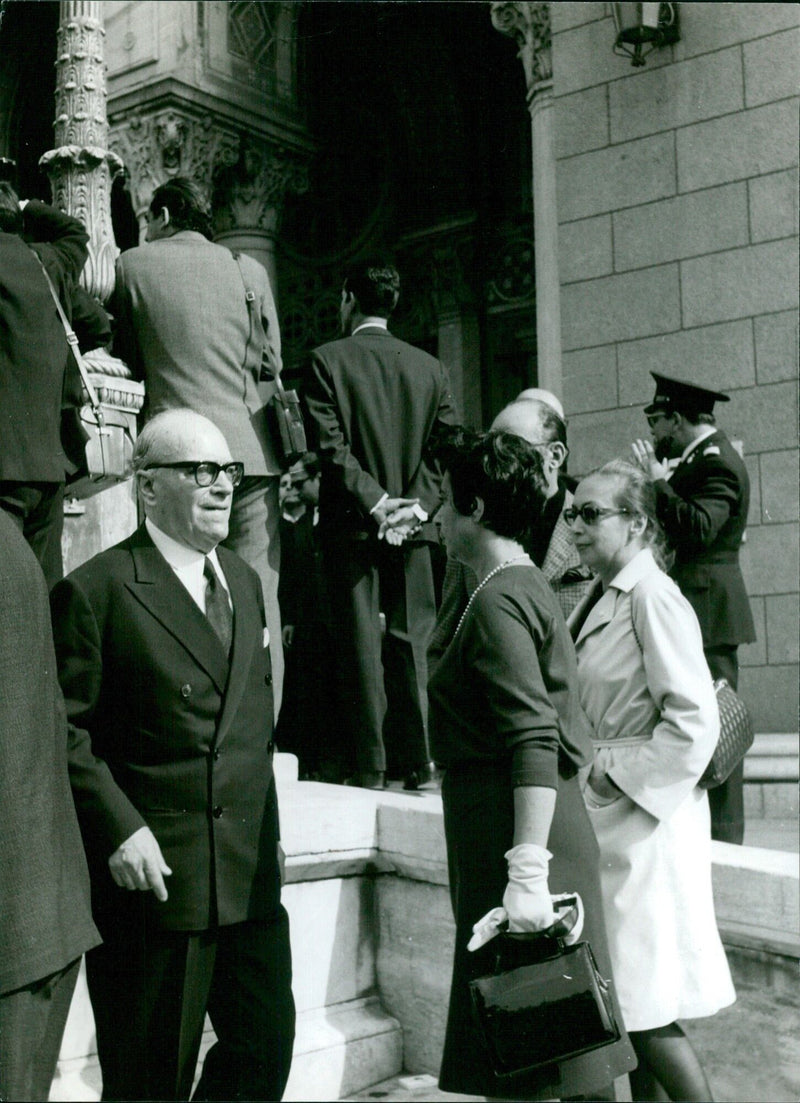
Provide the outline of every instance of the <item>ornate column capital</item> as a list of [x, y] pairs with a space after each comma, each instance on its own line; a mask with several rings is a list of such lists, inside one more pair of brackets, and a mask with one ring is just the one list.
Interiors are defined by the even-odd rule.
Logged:
[[289, 190], [301, 195], [309, 189], [308, 158], [275, 143], [242, 134], [239, 140], [239, 155], [235, 164], [220, 163], [214, 170], [212, 200], [216, 233], [228, 233], [234, 231], [256, 231], [274, 236], [278, 231], [284, 196]]
[[133, 207], [143, 229], [145, 215], [155, 188], [175, 176], [186, 176], [196, 180], [210, 192], [214, 170], [220, 165], [234, 164], [238, 158], [239, 137], [232, 128], [220, 125], [210, 112], [190, 109], [187, 104], [161, 104], [137, 106], [112, 116], [110, 145], [125, 165]]
[[552, 80], [552, 60], [550, 3], [531, 0], [493, 0], [491, 7], [491, 17], [493, 25], [497, 30], [513, 38], [519, 46], [518, 55], [523, 65], [529, 94], [535, 92], [538, 85]]

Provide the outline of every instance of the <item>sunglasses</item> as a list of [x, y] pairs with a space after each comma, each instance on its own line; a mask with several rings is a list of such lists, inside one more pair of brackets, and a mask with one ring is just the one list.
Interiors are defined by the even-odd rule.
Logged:
[[159, 468], [184, 470], [191, 472], [197, 485], [201, 487], [208, 487], [214, 484], [217, 480], [221, 471], [225, 473], [234, 488], [241, 483], [244, 473], [244, 462], [236, 461], [225, 464], [220, 464], [213, 461], [179, 461], [181, 462], [161, 463], [152, 464], [143, 470], [150, 470]]
[[632, 511], [625, 509], [612, 509], [600, 507], [590, 504], [586, 504], [579, 507], [570, 507], [564, 510], [562, 515], [566, 523], [571, 526], [579, 517], [585, 525], [592, 526], [605, 517], [628, 514]]

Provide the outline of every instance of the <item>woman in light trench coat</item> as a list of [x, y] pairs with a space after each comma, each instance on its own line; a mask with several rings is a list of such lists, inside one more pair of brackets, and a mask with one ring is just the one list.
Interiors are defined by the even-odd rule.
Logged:
[[712, 896], [710, 820], [707, 793], [696, 785], [714, 750], [719, 730], [719, 716], [712, 682], [703, 653], [700, 630], [693, 609], [656, 561], [658, 534], [652, 485], [637, 467], [622, 461], [612, 461], [579, 483], [572, 508], [565, 513], [583, 562], [599, 575], [598, 585], [569, 619], [577, 650], [581, 702], [594, 728], [595, 757], [583, 793], [600, 847], [601, 886], [613, 966], [625, 1023], [640, 1064], [630, 1078], [634, 1100], [659, 1099], [658, 1084], [672, 1100], [708, 1100], [713, 1098], [703, 1070], [677, 1019], [709, 1016], [736, 999], [716, 923]]

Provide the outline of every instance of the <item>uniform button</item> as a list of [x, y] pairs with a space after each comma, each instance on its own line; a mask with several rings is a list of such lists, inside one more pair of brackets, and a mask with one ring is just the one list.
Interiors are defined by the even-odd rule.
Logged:
[[273, 682], [272, 673], [267, 673], [264, 678], [264, 682], [266, 686], [271, 686]]
[[212, 816], [217, 819], [221, 818], [223, 813], [223, 807], [218, 805], [213, 808]]
[[190, 697], [192, 690], [191, 684], [185, 683], [187, 684], [182, 685], [180, 692], [182, 697], [186, 699]]

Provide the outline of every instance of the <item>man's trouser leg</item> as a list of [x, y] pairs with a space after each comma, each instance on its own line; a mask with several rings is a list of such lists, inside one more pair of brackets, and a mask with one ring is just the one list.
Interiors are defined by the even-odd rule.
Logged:
[[257, 572], [261, 581], [270, 640], [275, 714], [277, 719], [282, 697], [284, 662], [281, 634], [281, 622], [278, 598], [278, 586], [280, 566], [280, 548], [278, 492], [279, 478], [275, 476], [246, 476], [235, 490], [228, 535], [224, 545], [238, 554]]
[[431, 760], [427, 734], [427, 649], [436, 616], [433, 573], [429, 545], [408, 543], [399, 548], [385, 547], [380, 558], [380, 603], [386, 617], [386, 633], [383, 643], [383, 660], [387, 707], [383, 732], [391, 772], [403, 778]]
[[49, 1096], [80, 963], [79, 958], [65, 968], [37, 982], [0, 997], [0, 1100], [13, 1102], [46, 1100]]
[[96, 1024], [98, 1052], [103, 1081], [102, 1100], [188, 1100], [198, 1057], [208, 996], [214, 969], [216, 940], [214, 932], [162, 931], [148, 928], [142, 902], [130, 894], [131, 915], [117, 924], [103, 924], [104, 944], [87, 953], [87, 981]]
[[[712, 839], [742, 845], [744, 837], [744, 808], [743, 787], [744, 763], [740, 762], [723, 784], [708, 791], [711, 816], [711, 829]], [[735, 691], [738, 687], [738, 658], [736, 646], [723, 646], [706, 649], [705, 654], [713, 679], [725, 678]]]
[[281, 906], [273, 919], [244, 922], [219, 928], [216, 962], [207, 1008], [218, 1040], [206, 1054], [202, 1074], [193, 1097], [194, 1101], [221, 1100], [281, 1100], [291, 1066], [295, 1026], [295, 1010], [291, 987], [291, 963], [288, 916]]
[[64, 484], [44, 482], [27, 484], [19, 482], [0, 481], [0, 505], [17, 524], [41, 565], [49, 590], [63, 577], [62, 547]]
[[323, 543], [323, 564], [329, 599], [335, 648], [337, 695], [339, 702], [338, 724], [348, 745], [341, 749], [345, 771], [350, 765], [359, 773], [385, 771], [386, 763], [382, 732], [386, 706], [382, 663], [377, 544], [376, 540], [339, 539], [326, 533]]

